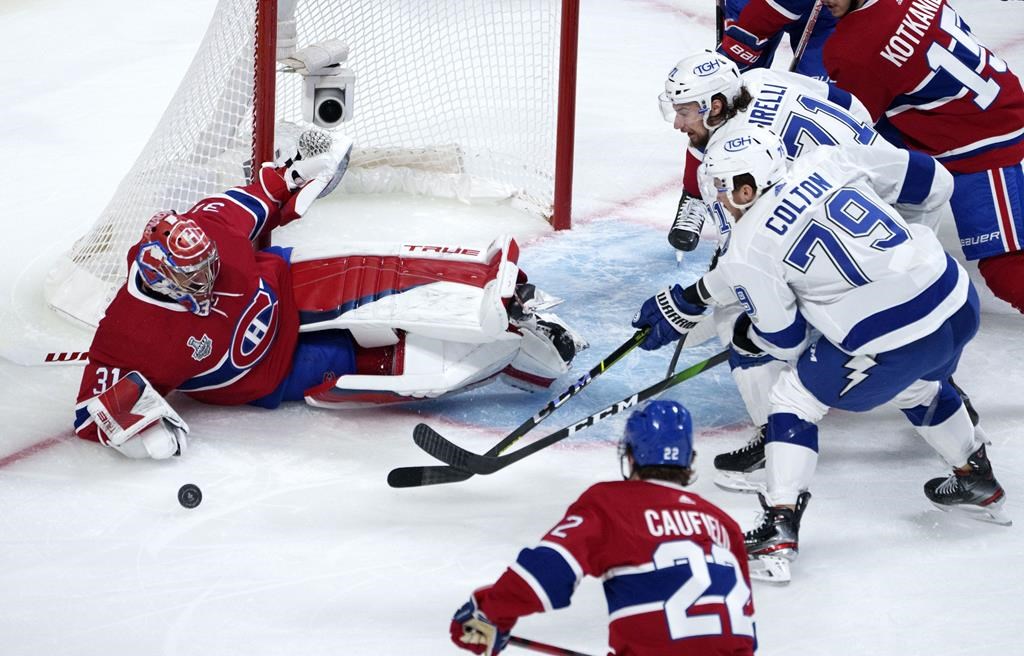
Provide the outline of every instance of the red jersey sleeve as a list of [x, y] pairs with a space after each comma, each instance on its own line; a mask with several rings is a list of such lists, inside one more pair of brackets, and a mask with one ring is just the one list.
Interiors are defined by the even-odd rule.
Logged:
[[568, 508], [564, 516], [544, 537], [536, 547], [524, 549], [520, 552], [515, 563], [503, 574], [493, 586], [479, 590], [476, 595], [482, 611], [501, 627], [509, 626], [519, 617], [529, 614], [567, 607], [579, 581], [586, 575], [598, 575], [603, 571], [601, 562], [594, 562], [594, 556], [600, 553], [600, 546], [605, 539], [605, 518], [599, 507], [585, 494]]

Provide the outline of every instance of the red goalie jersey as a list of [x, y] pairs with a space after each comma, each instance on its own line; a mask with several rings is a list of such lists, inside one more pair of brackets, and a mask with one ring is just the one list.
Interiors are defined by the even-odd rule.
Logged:
[[493, 585], [475, 592], [481, 611], [500, 627], [507, 627], [521, 616], [568, 606], [578, 583], [586, 575], [602, 578], [609, 609], [609, 644], [616, 655], [672, 656], [682, 654], [741, 655], [754, 653], [753, 605], [743, 535], [735, 521], [720, 509], [680, 485], [664, 481], [630, 480], [595, 484], [570, 506], [562, 520], [545, 536], [536, 548], [521, 550], [516, 562]]
[[253, 250], [252, 239], [297, 217], [288, 203], [293, 198], [280, 174], [270, 167], [261, 169], [259, 179], [246, 187], [238, 187], [204, 200], [183, 215], [195, 221], [216, 245], [221, 265], [213, 290], [214, 300], [209, 316], [199, 317], [172, 299], [161, 300], [144, 291], [136, 258], [139, 244], [128, 252], [129, 276], [102, 318], [89, 351], [90, 360], [83, 375], [76, 407], [75, 429], [80, 437], [97, 441], [96, 430], [85, 407], [88, 402], [134, 369], [143, 373], [161, 395], [178, 389], [203, 402], [230, 405], [247, 403], [273, 392], [289, 372], [298, 335], [299, 318], [294, 299], [288, 262], [278, 255]]
[[932, 155], [954, 173], [970, 173], [1019, 164], [1024, 157], [1024, 93], [1019, 80], [1009, 69], [1006, 63], [978, 42], [960, 16], [943, 0], [868, 0], [861, 7], [842, 18], [826, 44], [824, 52], [825, 67], [837, 85], [860, 98], [883, 133], [891, 132], [885, 122], [895, 129], [905, 146]]

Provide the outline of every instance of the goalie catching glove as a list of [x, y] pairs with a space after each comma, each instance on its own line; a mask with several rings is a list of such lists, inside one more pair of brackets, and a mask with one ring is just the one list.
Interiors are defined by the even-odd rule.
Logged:
[[650, 328], [650, 332], [640, 345], [643, 350], [655, 350], [681, 338], [692, 330], [703, 317], [707, 304], [698, 290], [699, 282], [684, 289], [678, 284], [655, 295], [644, 302], [632, 321], [632, 326], [639, 329]]
[[298, 152], [284, 171], [283, 175], [289, 191], [297, 192], [294, 199], [294, 211], [299, 216], [303, 216], [315, 200], [331, 193], [341, 181], [347, 169], [353, 142], [350, 137], [338, 134], [330, 134], [316, 130], [307, 130], [298, 137], [297, 146]]
[[487, 656], [492, 656], [502, 651], [509, 642], [512, 625], [500, 627], [490, 620], [479, 608], [474, 595], [461, 607], [455, 613], [450, 625], [450, 632], [453, 643], [463, 649]]
[[86, 408], [96, 427], [99, 441], [106, 446], [112, 447], [128, 457], [161, 459], [181, 455], [187, 448], [188, 426], [140, 372], [131, 372], [101, 394], [89, 401]]

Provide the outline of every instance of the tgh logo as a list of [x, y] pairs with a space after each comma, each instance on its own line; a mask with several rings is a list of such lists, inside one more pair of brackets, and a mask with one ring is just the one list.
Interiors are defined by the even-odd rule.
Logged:
[[716, 72], [721, 66], [720, 61], [716, 58], [701, 63], [694, 67], [693, 72], [697, 76], [702, 77], [710, 75]]
[[749, 146], [755, 143], [751, 137], [738, 137], [727, 141], [724, 147], [727, 152], [736, 152], [744, 150]]

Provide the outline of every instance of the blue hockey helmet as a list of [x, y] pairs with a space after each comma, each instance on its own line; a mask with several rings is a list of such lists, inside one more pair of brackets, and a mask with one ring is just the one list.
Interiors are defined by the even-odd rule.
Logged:
[[692, 420], [687, 409], [676, 401], [656, 400], [648, 403], [631, 414], [627, 421], [624, 435], [620, 443], [620, 458], [630, 453], [636, 466], [665, 466], [690, 467], [693, 455]]

